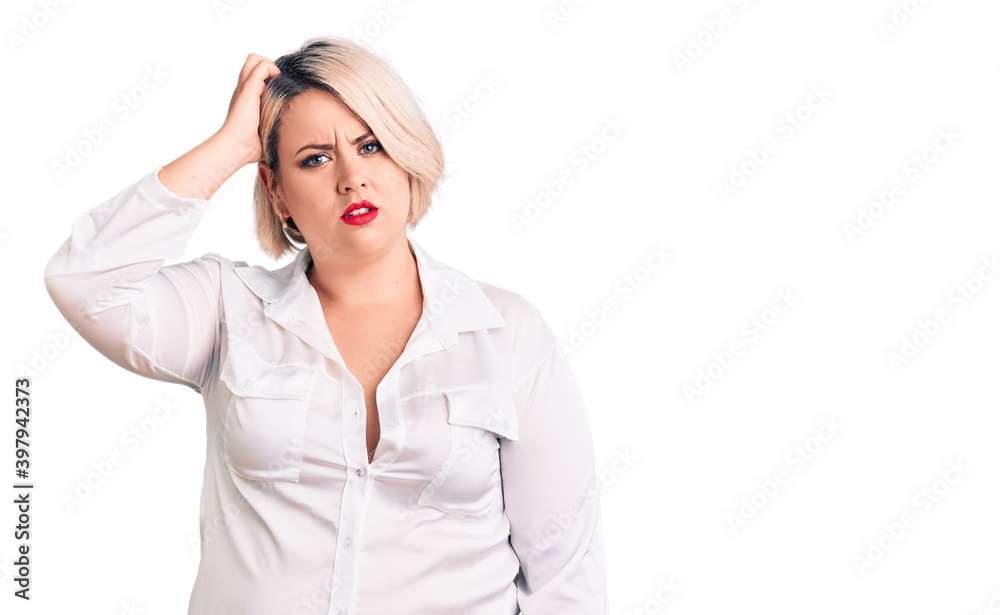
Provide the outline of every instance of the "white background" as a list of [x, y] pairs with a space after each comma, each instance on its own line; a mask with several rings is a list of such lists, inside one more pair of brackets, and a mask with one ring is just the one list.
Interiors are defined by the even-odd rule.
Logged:
[[[3, 303], [4, 418], [0, 489], [13, 496], [13, 379], [27, 369], [33, 374], [32, 598], [31, 603], [13, 599], [14, 505], [0, 496], [0, 611], [19, 613], [184, 613], [197, 566], [198, 506], [204, 460], [204, 407], [193, 391], [133, 375], [106, 360], [71, 331], [43, 289], [43, 266], [67, 236], [73, 219], [204, 140], [220, 126], [247, 53], [275, 58], [320, 33], [366, 40], [396, 66], [444, 137], [449, 177], [414, 236], [432, 256], [480, 279], [521, 293], [538, 306], [567, 347], [590, 412], [601, 483], [611, 613], [975, 613], [1000, 611], [1000, 472], [997, 387], [1000, 280], [984, 263], [1000, 257], [996, 187], [1000, 61], [996, 2], [739, 0], [651, 2], [563, 1], [538, 2], [264, 2], [49, 2], [16, 0], [4, 3], [2, 172], [6, 206], [0, 224], [0, 248], [7, 298]], [[252, 167], [246, 167], [215, 195], [184, 258], [211, 252], [273, 268], [251, 234]], [[125, 461], [72, 509], [65, 499], [116, 450]], [[122, 433], [142, 424], [153, 429], [136, 451], [123, 445]], [[107, 117], [113, 129], [91, 147], [84, 136]], [[720, 186], [742, 165], [747, 181], [724, 196]], [[67, 174], [56, 173], [72, 148], [83, 154]], [[888, 208], [875, 199], [895, 183], [901, 189]], [[144, 74], [158, 69], [166, 77], [144, 90]], [[120, 112], [123, 96], [143, 97], [127, 115]], [[157, 403], [173, 409], [162, 423], [151, 420]], [[670, 253], [665, 263], [646, 261], [654, 248]]]

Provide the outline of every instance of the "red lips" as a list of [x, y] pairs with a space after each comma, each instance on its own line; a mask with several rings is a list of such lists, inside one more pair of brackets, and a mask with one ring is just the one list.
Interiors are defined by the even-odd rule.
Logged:
[[372, 203], [366, 200], [363, 200], [357, 203], [351, 203], [344, 212], [341, 217], [343, 218], [347, 216], [352, 212], [358, 209], [363, 208], [368, 208], [373, 210], [377, 209]]
[[[368, 224], [374, 220], [378, 215], [378, 211], [373, 204], [366, 200], [363, 200], [359, 202], [350, 204], [341, 217], [342, 222], [351, 226], [363, 226]], [[362, 208], [369, 208], [368, 212], [351, 215], [350, 214]]]

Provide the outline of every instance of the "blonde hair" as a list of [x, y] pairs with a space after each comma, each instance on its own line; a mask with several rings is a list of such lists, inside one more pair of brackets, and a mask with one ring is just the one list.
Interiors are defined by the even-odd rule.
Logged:
[[[307, 40], [297, 51], [281, 56], [275, 62], [281, 73], [268, 81], [261, 98], [260, 132], [264, 163], [271, 169], [271, 189], [280, 184], [278, 144], [282, 113], [292, 98], [310, 90], [319, 90], [334, 95], [360, 120], [368, 126], [389, 157], [408, 174], [410, 201], [406, 224], [407, 230], [414, 228], [430, 207], [432, 195], [444, 173], [443, 153], [440, 142], [413, 94], [389, 63], [361, 45], [340, 37], [322, 36]], [[302, 234], [290, 227], [285, 231], [258, 173], [254, 185], [254, 198], [257, 238], [263, 251], [278, 260], [290, 249], [302, 249], [289, 241], [305, 242]]]

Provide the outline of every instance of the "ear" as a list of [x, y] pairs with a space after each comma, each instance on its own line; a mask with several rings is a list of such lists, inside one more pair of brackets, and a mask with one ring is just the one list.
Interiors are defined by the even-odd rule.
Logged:
[[272, 208], [277, 216], [283, 219], [289, 216], [290, 212], [285, 207], [283, 201], [276, 191], [272, 189], [272, 172], [265, 162], [259, 160], [258, 165], [258, 172], [259, 178], [271, 203]]

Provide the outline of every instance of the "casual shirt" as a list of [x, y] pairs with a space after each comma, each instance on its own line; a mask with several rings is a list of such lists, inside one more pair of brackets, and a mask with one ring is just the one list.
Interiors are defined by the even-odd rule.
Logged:
[[408, 237], [424, 298], [420, 317], [399, 358], [371, 356], [370, 361], [392, 363], [376, 391], [380, 436], [372, 461], [367, 460], [365, 392], [334, 345], [318, 296], [305, 273], [312, 257], [304, 247], [288, 265], [272, 270], [212, 254], [166, 266], [164, 260], [181, 258], [209, 200], [176, 196], [158, 180], [159, 168], [73, 221], [70, 236], [45, 266], [45, 284], [56, 306], [87, 342], [116, 364], [141, 376], [188, 386], [203, 397], [206, 410], [207, 446], [200, 515], [200, 562], [189, 605], [189, 615], [298, 615], [475, 614], [506, 615], [607, 614], [603, 537], [592, 435], [582, 393], [557, 340], [538, 310], [520, 294], [474, 279], [430, 257], [413, 239]]

